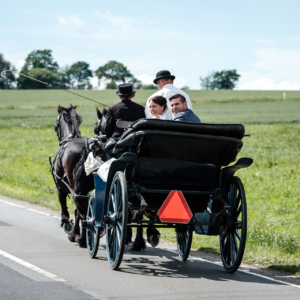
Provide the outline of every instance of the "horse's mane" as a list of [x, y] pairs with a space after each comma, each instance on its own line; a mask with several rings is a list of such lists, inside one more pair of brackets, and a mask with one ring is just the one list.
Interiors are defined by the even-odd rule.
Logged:
[[81, 126], [82, 121], [82, 117], [77, 114], [75, 110], [75, 108], [71, 109], [70, 108], [69, 113], [70, 119], [75, 132], [75, 135], [77, 135], [77, 137], [81, 137], [81, 133], [79, 129], [80, 124]]
[[78, 136], [76, 137], [81, 137], [81, 133], [79, 129], [80, 124], [81, 126], [82, 121], [82, 117], [77, 114], [76, 109], [77, 106], [72, 106], [71, 103], [69, 108], [67, 108], [59, 106], [58, 110], [59, 114], [62, 110], [63, 111], [67, 112], [69, 119], [72, 125], [73, 133]]

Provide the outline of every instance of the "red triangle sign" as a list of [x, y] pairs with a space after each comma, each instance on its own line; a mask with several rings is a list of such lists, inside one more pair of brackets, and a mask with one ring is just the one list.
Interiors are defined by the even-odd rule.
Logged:
[[173, 223], [179, 223], [188, 224], [193, 215], [181, 191], [173, 191], [175, 190], [171, 191], [167, 198], [158, 212], [159, 217], [162, 222]]

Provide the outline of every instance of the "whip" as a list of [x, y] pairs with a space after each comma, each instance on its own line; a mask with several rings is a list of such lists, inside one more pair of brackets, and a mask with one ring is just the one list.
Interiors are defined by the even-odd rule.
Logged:
[[[19, 74], [33, 80], [54, 88], [59, 89], [72, 94], [77, 96], [81, 97], [90, 101], [92, 101], [101, 105], [109, 107], [108, 105], [104, 104], [94, 100], [78, 94], [62, 88], [56, 86], [42, 81], [36, 79], [27, 75], [20, 73]], [[8, 72], [14, 72], [11, 70], [6, 70], [1, 72], [1, 76], [4, 78], [6, 78], [5, 74], [3, 73]]]

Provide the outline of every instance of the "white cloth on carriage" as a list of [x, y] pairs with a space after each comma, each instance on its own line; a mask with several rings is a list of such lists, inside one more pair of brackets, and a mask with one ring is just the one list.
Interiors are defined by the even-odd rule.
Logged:
[[173, 120], [174, 116], [171, 109], [170, 104], [169, 98], [173, 95], [175, 94], [179, 94], [183, 95], [186, 99], [187, 103], [189, 109], [192, 109], [192, 103], [188, 95], [183, 91], [177, 88], [172, 84], [166, 84], [163, 88], [150, 96], [146, 102], [145, 111], [146, 118], [152, 118], [152, 114], [150, 112], [149, 105], [150, 99], [154, 97], [155, 96], [163, 96], [167, 101], [167, 107], [164, 111], [161, 119], [169, 120]]
[[112, 158], [110, 159], [101, 165], [97, 172], [98, 174], [104, 182], [107, 182], [108, 173], [109, 173], [110, 166], [114, 160], [117, 160], [114, 158]]
[[84, 163], [85, 171], [87, 176], [93, 171], [97, 169], [104, 163], [99, 156], [94, 157], [92, 152], [90, 152], [85, 162]]

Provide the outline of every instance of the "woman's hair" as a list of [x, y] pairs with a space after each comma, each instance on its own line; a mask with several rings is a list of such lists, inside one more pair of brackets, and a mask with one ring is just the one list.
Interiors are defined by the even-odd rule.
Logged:
[[159, 106], [164, 106], [164, 111], [167, 106], [167, 102], [166, 98], [165, 98], [162, 96], [156, 96], [152, 98], [149, 101], [149, 102], [152, 101], [156, 104], [161, 105]]
[[123, 96], [118, 96], [123, 100], [131, 100], [135, 95], [135, 93], [132, 93], [134, 94]]

